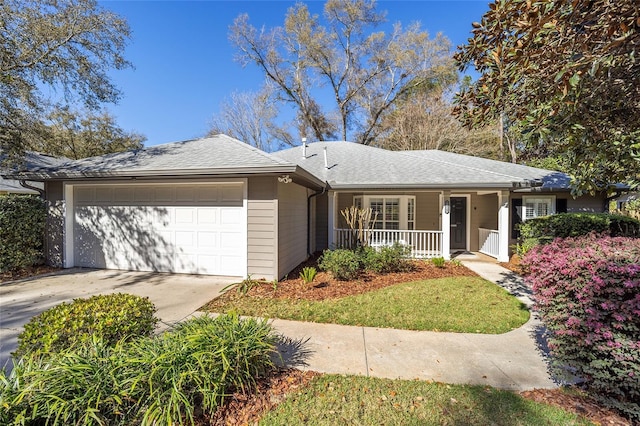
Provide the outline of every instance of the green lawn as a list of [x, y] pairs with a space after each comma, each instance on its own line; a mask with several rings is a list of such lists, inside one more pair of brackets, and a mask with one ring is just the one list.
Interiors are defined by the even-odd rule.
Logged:
[[232, 297], [215, 300], [204, 308], [210, 311], [224, 313], [235, 309], [241, 315], [349, 325], [403, 329], [496, 334], [507, 332], [524, 324], [529, 319], [529, 313], [524, 305], [499, 286], [478, 277], [450, 277], [399, 284], [363, 294], [337, 299], [320, 301], [271, 299], [241, 296], [234, 292]]
[[323, 375], [313, 379], [310, 386], [292, 395], [261, 419], [260, 425], [296, 425], [300, 424], [323, 425], [507, 425], [593, 425], [589, 422], [581, 419], [575, 415], [554, 407], [529, 401], [511, 392], [497, 390], [491, 387], [460, 385], [451, 385], [421, 381], [410, 381], [381, 379], [353, 376]]

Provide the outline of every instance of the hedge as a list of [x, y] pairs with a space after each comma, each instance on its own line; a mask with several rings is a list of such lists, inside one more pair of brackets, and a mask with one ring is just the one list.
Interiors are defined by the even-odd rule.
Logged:
[[604, 213], [563, 213], [543, 217], [530, 219], [519, 225], [520, 235], [517, 250], [519, 255], [524, 255], [533, 247], [539, 244], [548, 244], [556, 238], [576, 237], [595, 232], [599, 234], [605, 234], [615, 237], [619, 236], [624, 237], [640, 238], [640, 221], [626, 216]]
[[607, 405], [618, 409], [635, 421], [640, 422], [640, 239], [592, 235], [555, 240], [549, 244], [535, 247], [521, 260], [531, 273], [526, 278], [533, 288], [536, 305], [547, 328], [553, 367], [557, 373], [576, 377], [582, 380], [585, 387], [594, 397]]
[[43, 254], [43, 249], [46, 215], [45, 201], [34, 195], [22, 195], [10, 194], [0, 196], [0, 272], [10, 271], [42, 263], [44, 259]]

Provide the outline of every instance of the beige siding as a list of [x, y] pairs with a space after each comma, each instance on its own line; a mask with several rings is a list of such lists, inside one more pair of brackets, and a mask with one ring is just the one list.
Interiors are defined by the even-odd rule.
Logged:
[[470, 247], [471, 252], [479, 250], [479, 233], [478, 228], [483, 228], [497, 230], [498, 214], [498, 198], [497, 194], [478, 195], [473, 193], [471, 195], [470, 213], [471, 224], [468, 227]]
[[247, 260], [248, 273], [253, 278], [264, 278], [270, 280], [277, 278], [277, 245], [278, 241], [277, 234], [278, 225], [277, 220], [277, 183], [275, 177], [253, 177], [248, 180], [248, 204], [247, 231], [248, 235]]
[[307, 227], [307, 189], [299, 185], [292, 183], [286, 184], [278, 183], [278, 278], [282, 277], [287, 274], [302, 262], [306, 260], [308, 248], [307, 243], [308, 228]]
[[339, 228], [346, 228], [347, 226], [346, 222], [344, 218], [340, 212], [347, 208], [353, 206], [353, 201], [354, 193], [338, 193], [337, 208], [337, 222], [336, 226]]
[[47, 264], [57, 267], [63, 267], [64, 241], [64, 212], [63, 187], [62, 182], [46, 182], [45, 185], [47, 209], [45, 250], [46, 260]]
[[593, 196], [589, 195], [582, 196], [576, 199], [569, 195], [561, 194], [563, 195], [558, 195], [558, 198], [567, 198], [567, 212], [593, 212], [598, 213], [606, 211], [606, 204], [604, 195], [597, 195]]
[[315, 251], [321, 251], [328, 248], [328, 196], [326, 193], [315, 197]]
[[441, 225], [440, 216], [440, 208], [439, 193], [432, 192], [434, 193], [416, 193], [416, 230], [440, 230]]

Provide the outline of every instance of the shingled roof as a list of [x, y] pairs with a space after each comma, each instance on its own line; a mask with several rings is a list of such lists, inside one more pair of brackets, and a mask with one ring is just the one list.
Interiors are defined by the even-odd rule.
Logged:
[[327, 184], [334, 189], [397, 188], [462, 188], [475, 189], [492, 188], [501, 189], [536, 188], [562, 190], [569, 188], [569, 177], [562, 173], [498, 161], [434, 150], [414, 151], [394, 151], [348, 142], [318, 142], [269, 154], [226, 135], [217, 135], [207, 138], [153, 146], [142, 149], [43, 166], [33, 165], [22, 172], [12, 173], [11, 177], [30, 180], [141, 177], [235, 176], [265, 173], [278, 174], [290, 174], [317, 187]]
[[[349, 142], [317, 142], [306, 145], [306, 156], [303, 155], [303, 147], [297, 147], [277, 152], [272, 155], [287, 161], [296, 163], [336, 189], [395, 188], [500, 188], [509, 189], [521, 187], [542, 186], [547, 188], [562, 189], [568, 188], [569, 178], [567, 174], [509, 163], [435, 150], [415, 151], [391, 151]], [[325, 149], [328, 162], [325, 167]]]
[[233, 175], [264, 173], [300, 173], [315, 181], [315, 179], [295, 164], [269, 154], [226, 135], [217, 135], [212, 137], [153, 146], [141, 149], [71, 161], [58, 167], [33, 167], [12, 176], [35, 180], [110, 177], [157, 177], [225, 175]]

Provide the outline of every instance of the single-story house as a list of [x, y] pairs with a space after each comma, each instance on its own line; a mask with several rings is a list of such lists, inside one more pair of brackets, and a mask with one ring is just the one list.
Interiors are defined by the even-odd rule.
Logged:
[[143, 149], [74, 161], [55, 167], [31, 168], [10, 177], [43, 182], [49, 207], [47, 258], [51, 264], [63, 266], [206, 274], [275, 279], [283, 277], [315, 251], [337, 246], [346, 238], [346, 225], [339, 211], [350, 206], [370, 207], [378, 214], [371, 244], [390, 244], [397, 240], [410, 246], [413, 257], [449, 257], [457, 251], [480, 251], [503, 261], [508, 260], [510, 247], [515, 241], [515, 223], [532, 217], [567, 211], [604, 212], [606, 194], [571, 198], [568, 176], [562, 173], [440, 151], [392, 151], [346, 142], [317, 142], [269, 154], [222, 134], [209, 138], [148, 147]]

